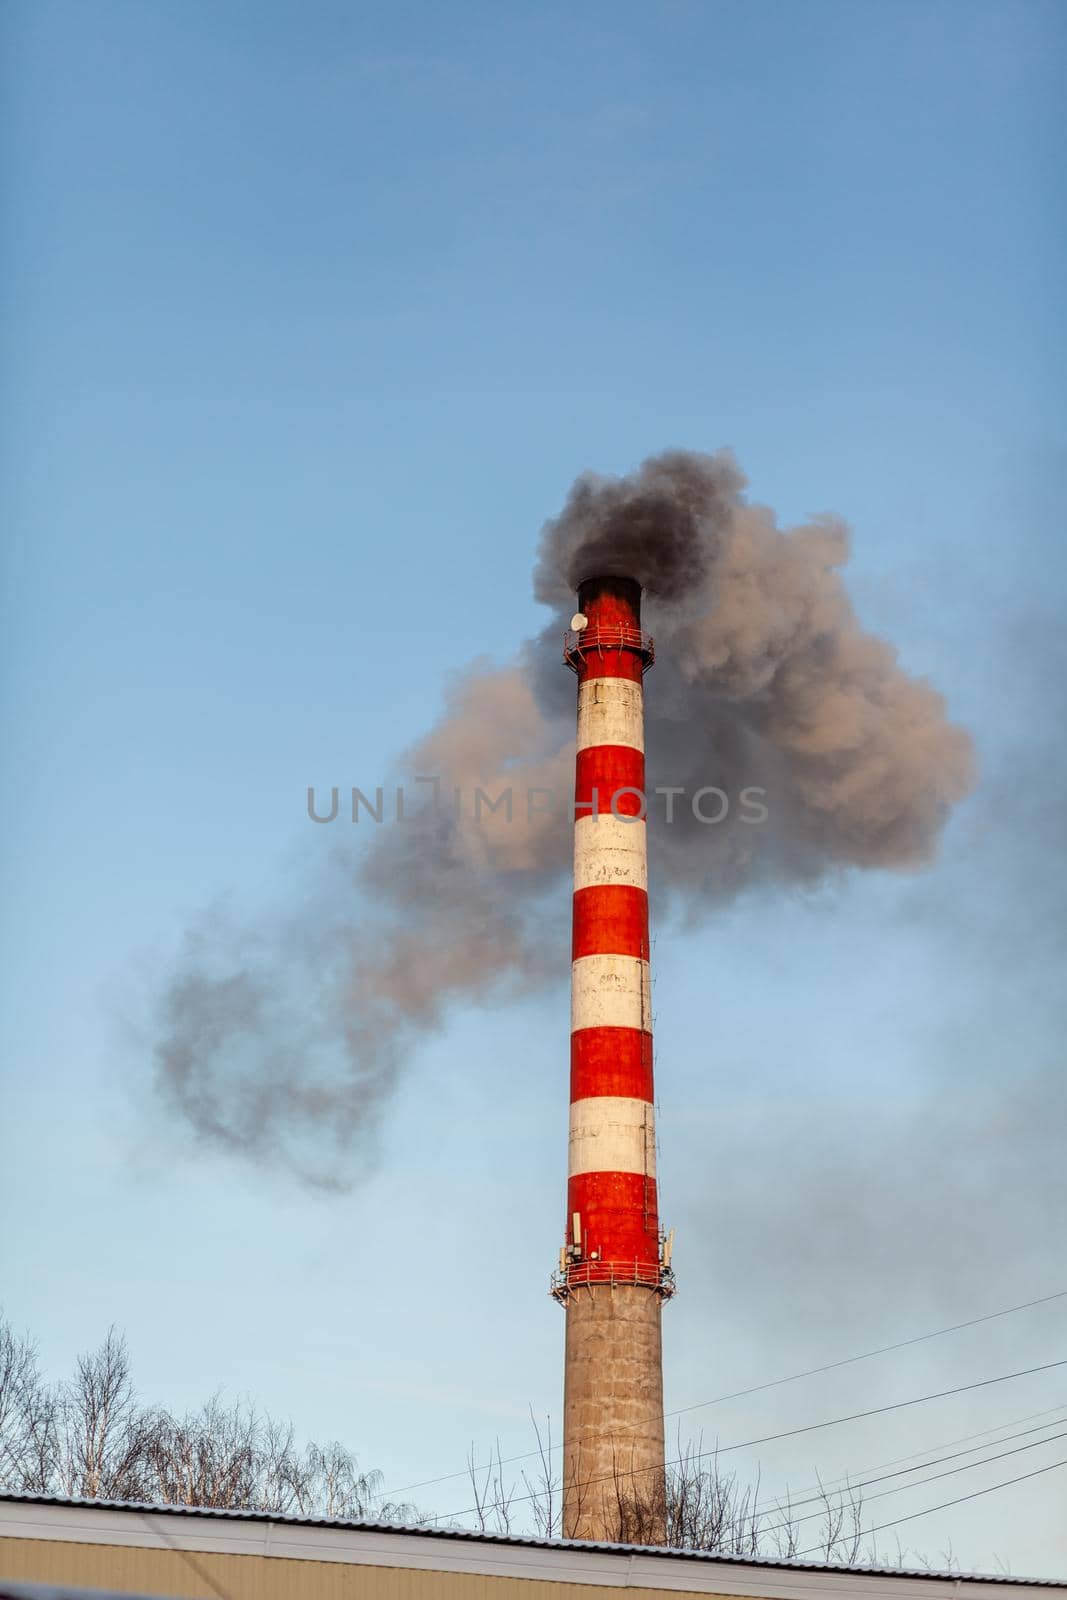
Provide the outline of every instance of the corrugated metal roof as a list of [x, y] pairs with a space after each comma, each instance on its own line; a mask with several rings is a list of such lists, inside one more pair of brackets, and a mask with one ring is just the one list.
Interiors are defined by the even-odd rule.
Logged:
[[0, 1489], [0, 1502], [31, 1504], [181, 1516], [190, 1518], [269, 1523], [412, 1536], [517, 1547], [623, 1555], [638, 1560], [644, 1557], [788, 1571], [844, 1574], [1023, 1586], [1062, 1587], [1063, 1580], [1020, 1577], [1010, 1575], [937, 1571], [926, 1568], [887, 1567], [861, 1564], [848, 1566], [833, 1563], [723, 1554], [666, 1547], [637, 1546], [587, 1541], [539, 1538], [525, 1535], [492, 1533], [469, 1529], [303, 1516], [259, 1510], [197, 1506], [159, 1502], [135, 1502], [21, 1493]]

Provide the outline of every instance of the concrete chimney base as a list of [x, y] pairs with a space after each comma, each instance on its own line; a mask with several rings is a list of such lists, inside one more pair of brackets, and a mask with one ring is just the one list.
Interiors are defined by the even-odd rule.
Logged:
[[659, 1544], [665, 1543], [664, 1448], [661, 1336], [662, 1297], [655, 1289], [643, 1286], [601, 1284], [573, 1289], [566, 1303], [563, 1537], [611, 1542]]

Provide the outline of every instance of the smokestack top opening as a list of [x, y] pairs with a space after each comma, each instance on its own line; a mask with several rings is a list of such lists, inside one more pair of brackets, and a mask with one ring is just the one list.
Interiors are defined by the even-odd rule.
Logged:
[[641, 585], [635, 578], [618, 575], [605, 575], [583, 579], [578, 588], [578, 615], [582, 620], [581, 629], [568, 631], [564, 636], [564, 662], [582, 677], [595, 669], [603, 674], [626, 677], [638, 682], [654, 659], [653, 640], [642, 631], [640, 623]]
[[578, 610], [589, 618], [590, 624], [616, 623], [632, 627], [640, 627], [642, 586], [635, 578], [619, 575], [602, 575], [585, 578], [580, 582], [577, 590]]

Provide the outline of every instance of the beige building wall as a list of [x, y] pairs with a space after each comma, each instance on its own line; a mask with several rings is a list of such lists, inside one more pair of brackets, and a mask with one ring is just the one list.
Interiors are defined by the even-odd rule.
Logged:
[[[198, 1552], [178, 1552], [7, 1538], [0, 1540], [0, 1579], [116, 1590], [136, 1595], [181, 1597], [185, 1600], [318, 1600], [619, 1600], [619, 1586], [590, 1585], [479, 1574], [341, 1565], [330, 1562]], [[625, 1593], [634, 1600], [678, 1600], [679, 1590], [628, 1586]]]
[[634, 1600], [676, 1600], [687, 1595], [719, 1600], [1067, 1600], [1067, 1584], [1040, 1583], [741, 1561], [676, 1552], [475, 1536], [438, 1535], [429, 1531], [200, 1511], [0, 1496], [0, 1595], [4, 1580], [186, 1600], [487, 1600], [610, 1600], [624, 1590]]

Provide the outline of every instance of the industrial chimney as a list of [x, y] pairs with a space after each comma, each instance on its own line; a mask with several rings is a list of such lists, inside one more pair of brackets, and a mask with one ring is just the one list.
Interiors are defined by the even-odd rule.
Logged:
[[627, 577], [603, 577], [584, 580], [563, 655], [579, 681], [575, 801], [569, 1174], [566, 1234], [552, 1293], [566, 1308], [563, 1529], [565, 1537], [660, 1544], [664, 1537], [664, 1438], [661, 1341], [661, 1304], [673, 1291], [669, 1243], [660, 1232], [656, 1182], [643, 735], [643, 676], [653, 660], [652, 640], [640, 630], [640, 585]]

